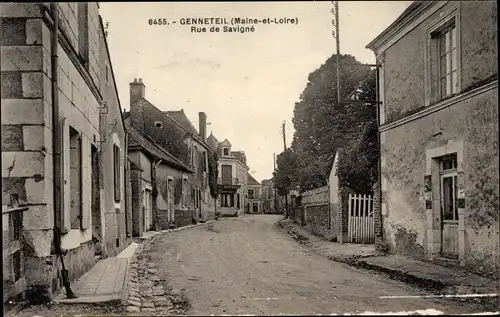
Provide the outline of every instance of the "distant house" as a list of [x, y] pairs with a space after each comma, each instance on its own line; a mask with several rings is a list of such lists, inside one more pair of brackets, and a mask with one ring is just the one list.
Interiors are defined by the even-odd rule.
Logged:
[[497, 1], [414, 1], [402, 15], [367, 46], [374, 52], [380, 66], [380, 95], [381, 189], [381, 203], [382, 233], [392, 251], [418, 258], [465, 265], [479, 272], [495, 274], [498, 269], [499, 225], [498, 86]]
[[265, 213], [274, 213], [278, 212], [277, 200], [276, 193], [277, 195], [274, 185], [274, 180], [272, 179], [267, 180], [267, 179], [262, 181], [261, 191], [262, 197], [262, 212]]
[[262, 197], [261, 192], [262, 186], [254, 177], [247, 173], [248, 182], [247, 191], [247, 199], [248, 203], [246, 207], [246, 213], [258, 213], [256, 214], [262, 213], [262, 203], [261, 199]]
[[130, 126], [142, 134], [147, 136], [167, 152], [193, 171], [182, 181], [186, 200], [182, 211], [186, 214], [183, 218], [192, 218], [196, 221], [206, 221], [215, 217], [215, 205], [210, 195], [208, 180], [208, 154], [211, 150], [206, 143], [206, 113], [199, 112], [199, 134], [182, 111], [161, 111], [145, 98], [145, 85], [140, 78], [130, 83]]
[[244, 151], [231, 151], [232, 144], [226, 139], [222, 142], [219, 142], [212, 133], [207, 139], [207, 143], [217, 152], [219, 161], [218, 164], [219, 172], [218, 185], [220, 193], [219, 198], [220, 215], [232, 215], [237, 216], [243, 214], [246, 204], [247, 197], [248, 174], [249, 168], [246, 163], [246, 157]]

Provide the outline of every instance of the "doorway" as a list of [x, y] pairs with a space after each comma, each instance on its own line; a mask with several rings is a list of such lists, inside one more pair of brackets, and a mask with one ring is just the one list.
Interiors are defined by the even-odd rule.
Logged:
[[91, 201], [92, 223], [92, 233], [93, 239], [96, 244], [96, 248], [95, 251], [96, 255], [100, 255], [102, 251], [101, 249], [102, 245], [101, 215], [100, 208], [100, 200], [99, 177], [99, 156], [97, 147], [91, 144], [91, 173], [92, 177], [91, 190]]
[[149, 189], [145, 189], [144, 202], [144, 231], [148, 231], [151, 230], [152, 224], [152, 191]]
[[253, 203], [253, 211], [251, 212], [256, 213], [257, 213], [259, 212], [258, 203]]
[[169, 178], [167, 182], [167, 210], [168, 216], [167, 214], [168, 222], [170, 223], [174, 223], [175, 219], [174, 218], [175, 213], [174, 208], [174, 180], [170, 178]]
[[441, 255], [447, 258], [458, 259], [459, 251], [459, 227], [459, 219], [457, 199], [458, 194], [457, 183], [457, 159], [456, 154], [448, 156], [442, 158], [440, 162], [440, 196], [441, 218], [441, 236], [442, 240], [441, 247]]

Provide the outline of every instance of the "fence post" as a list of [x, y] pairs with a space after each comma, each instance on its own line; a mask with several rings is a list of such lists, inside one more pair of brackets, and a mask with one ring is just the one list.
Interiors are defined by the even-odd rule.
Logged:
[[373, 193], [374, 191], [373, 200], [373, 209], [374, 225], [375, 243], [375, 247], [378, 252], [382, 246], [383, 241], [382, 226], [381, 204], [381, 200], [380, 193], [378, 183], [375, 183], [373, 187]]
[[348, 220], [349, 222], [348, 215], [349, 193], [345, 188], [340, 187], [338, 192], [339, 198], [339, 209], [337, 213], [337, 241], [341, 243], [347, 243], [348, 225]]

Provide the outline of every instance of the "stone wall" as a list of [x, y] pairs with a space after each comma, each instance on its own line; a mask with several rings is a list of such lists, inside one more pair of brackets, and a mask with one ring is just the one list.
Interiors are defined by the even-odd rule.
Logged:
[[191, 225], [194, 215], [194, 211], [192, 210], [182, 210], [176, 209], [175, 212], [175, 223], [176, 227], [181, 227], [189, 225]]
[[330, 222], [329, 209], [328, 203], [323, 204], [309, 206], [305, 206], [306, 222], [306, 227], [314, 234], [331, 241], [336, 239], [334, 227], [330, 226]]

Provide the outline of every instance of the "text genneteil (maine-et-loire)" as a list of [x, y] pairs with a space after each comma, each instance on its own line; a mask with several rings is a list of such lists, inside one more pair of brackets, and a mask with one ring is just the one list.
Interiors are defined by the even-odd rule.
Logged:
[[298, 24], [297, 18], [259, 18], [243, 18], [239, 17], [230, 19], [224, 17], [220, 18], [208, 17], [206, 18], [181, 18], [178, 22], [182, 25], [218, 25], [241, 24], [260, 24], [258, 23], [267, 24]]

